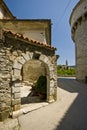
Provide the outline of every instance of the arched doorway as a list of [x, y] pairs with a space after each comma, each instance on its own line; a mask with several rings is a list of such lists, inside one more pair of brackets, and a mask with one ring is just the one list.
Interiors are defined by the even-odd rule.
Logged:
[[36, 96], [34, 101], [28, 101], [30, 100], [30, 96], [29, 98], [27, 97], [31, 94], [32, 86], [33, 88], [37, 85], [34, 83], [36, 83], [38, 79], [41, 75], [46, 76], [47, 83], [46, 84], [47, 89], [46, 93], [46, 97], [45, 101], [50, 102], [54, 102], [57, 98], [57, 85], [56, 64], [55, 59], [56, 61], [56, 56], [49, 56], [41, 54], [39, 54], [39, 57], [35, 57], [33, 52], [28, 52], [26, 53], [22, 53], [22, 55], [17, 57], [14, 61], [12, 68], [13, 68], [12, 75], [12, 89], [11, 93], [12, 97], [12, 107], [13, 111], [19, 110], [22, 106], [24, 106], [30, 102], [35, 102], [35, 99], [37, 103], [38, 102], [38, 98], [37, 100]]
[[[35, 59], [30, 59], [32, 60], [27, 61], [23, 66], [21, 70], [22, 81], [21, 92], [21, 105], [29, 104], [30, 103], [34, 103], [44, 101], [48, 100], [47, 99], [47, 94], [48, 92], [47, 93], [48, 89], [47, 84], [50, 84], [47, 82], [51, 82], [50, 81], [48, 77], [49, 73], [48, 75], [49, 71], [48, 66], [46, 65], [47, 64], [39, 60]], [[42, 76], [42, 77], [46, 77], [46, 93], [43, 95], [46, 95], [41, 98], [38, 91], [37, 90], [37, 83], [38, 79]], [[42, 85], [41, 87], [43, 87]]]

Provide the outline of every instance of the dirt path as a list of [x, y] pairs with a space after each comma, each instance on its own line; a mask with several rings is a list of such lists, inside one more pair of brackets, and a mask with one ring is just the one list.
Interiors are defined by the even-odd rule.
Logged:
[[20, 130], [87, 130], [87, 84], [83, 84], [79, 83], [74, 79], [70, 78], [59, 78], [58, 81], [58, 99], [56, 102], [49, 105], [45, 107], [43, 107], [37, 110], [31, 112], [27, 114], [23, 115], [19, 117], [19, 121], [21, 128]]

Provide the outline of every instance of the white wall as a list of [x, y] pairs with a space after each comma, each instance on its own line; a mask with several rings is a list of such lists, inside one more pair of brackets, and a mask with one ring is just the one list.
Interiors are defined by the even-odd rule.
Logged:
[[0, 11], [0, 19], [3, 19], [3, 14], [1, 8]]
[[46, 40], [45, 31], [43, 30], [32, 30], [24, 32], [24, 36], [26, 37], [30, 37], [29, 38], [37, 41], [42, 42], [46, 44]]

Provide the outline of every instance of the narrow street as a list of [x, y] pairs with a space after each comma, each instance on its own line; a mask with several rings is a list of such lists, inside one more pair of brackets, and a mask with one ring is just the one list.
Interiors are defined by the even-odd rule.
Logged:
[[56, 102], [43, 107], [36, 110], [28, 113], [28, 114], [23, 115], [18, 118], [20, 125], [20, 130], [87, 130], [87, 84], [83, 84], [78, 82], [73, 78], [58, 78], [58, 98]]

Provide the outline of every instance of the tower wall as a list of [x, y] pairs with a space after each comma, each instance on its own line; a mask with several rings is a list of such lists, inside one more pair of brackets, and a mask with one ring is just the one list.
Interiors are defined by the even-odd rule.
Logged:
[[77, 80], [84, 82], [87, 82], [86, 79], [87, 81], [87, 0], [81, 0], [75, 7], [72, 12], [70, 19], [70, 23], [71, 27], [72, 38], [75, 43], [76, 61], [76, 76]]

